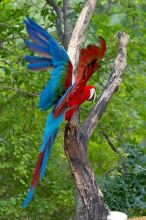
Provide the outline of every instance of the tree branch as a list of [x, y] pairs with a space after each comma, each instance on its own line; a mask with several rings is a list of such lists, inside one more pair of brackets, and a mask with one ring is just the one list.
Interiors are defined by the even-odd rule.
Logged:
[[59, 38], [59, 39], [63, 45], [63, 39], [64, 35], [62, 27], [63, 21], [63, 15], [61, 7], [59, 5], [58, 6], [54, 0], [46, 0], [47, 3], [51, 5], [56, 13], [57, 17], [56, 22], [56, 26], [57, 34]]
[[87, 153], [85, 150], [84, 146], [84, 142], [81, 141], [81, 136], [83, 135], [82, 139], [86, 138], [85, 137], [76, 124], [69, 124], [72, 122], [68, 122], [65, 129], [65, 152], [71, 167], [72, 173], [74, 177], [76, 184], [78, 192], [77, 199], [77, 215], [76, 219], [79, 220], [106, 220], [107, 218], [107, 211], [104, 206], [103, 197], [103, 195], [99, 187], [96, 183], [96, 179], [93, 172], [87, 157]]
[[69, 0], [63, 0], [63, 7], [64, 23], [64, 42], [63, 44], [65, 49], [67, 49], [69, 44], [70, 38], [71, 40], [72, 32], [72, 28], [73, 30], [72, 26], [70, 14], [71, 14], [71, 1]]
[[[71, 171], [74, 177], [74, 178], [78, 192], [77, 195], [77, 205], [76, 214], [77, 212], [76, 220], [88, 220], [90, 219], [95, 220], [107, 220], [107, 211], [104, 205], [103, 196], [100, 189], [96, 183], [96, 179], [89, 163], [88, 158], [87, 151], [88, 147], [86, 135], [79, 127], [77, 121], [77, 116], [73, 116], [71, 121], [67, 123], [65, 130], [64, 140], [65, 146], [65, 152], [71, 167]], [[76, 75], [76, 70], [79, 58], [79, 51], [83, 41], [83, 37], [84, 33], [87, 28], [92, 14], [96, 6], [97, 0], [87, 0], [80, 14], [73, 32], [72, 37], [69, 44], [68, 53], [71, 59], [72, 63], [74, 67], [74, 78]]]
[[[79, 52], [83, 41], [83, 37], [86, 30], [88, 26], [91, 16], [93, 13], [94, 12], [97, 1], [98, 0], [87, 0], [83, 8], [77, 21], [74, 29], [73, 32], [70, 42], [69, 41], [68, 53], [72, 62], [73, 66], [76, 67], [77, 67], [78, 62], [79, 58]], [[75, 67], [74, 73], [74, 77], [76, 75], [75, 73], [76, 69]]]
[[128, 43], [129, 37], [126, 33], [122, 32], [121, 34], [121, 31], [118, 35], [119, 45], [118, 54], [116, 59], [115, 62], [112, 73], [111, 74], [103, 92], [95, 106], [93, 110], [89, 115], [84, 124], [82, 128], [87, 134], [88, 139], [90, 138], [98, 123], [103, 114], [104, 113], [107, 106], [114, 93], [117, 91], [121, 82], [125, 67], [126, 67], [127, 53], [127, 52], [126, 48]]
[[107, 141], [112, 150], [118, 155], [121, 156], [121, 154], [119, 150], [118, 151], [117, 147], [115, 147], [111, 140], [106, 132], [102, 130], [101, 133]]

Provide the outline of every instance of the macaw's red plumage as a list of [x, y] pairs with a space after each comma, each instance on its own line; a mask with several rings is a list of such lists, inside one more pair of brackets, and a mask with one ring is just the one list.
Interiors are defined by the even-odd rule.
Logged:
[[86, 85], [88, 81], [92, 75], [100, 66], [100, 62], [104, 55], [106, 51], [106, 43], [102, 37], [99, 38], [100, 46], [93, 45], [89, 45], [88, 47], [81, 50], [77, 73], [77, 77], [75, 82], [72, 86], [72, 77], [73, 67], [69, 57], [67, 53], [48, 32], [43, 29], [43, 28], [30, 18], [29, 18], [23, 22], [25, 22], [26, 28], [31, 40], [25, 42], [29, 49], [35, 53], [37, 53], [41, 56], [26, 56], [26, 60], [29, 62], [28, 67], [32, 70], [44, 70], [51, 68], [51, 78], [48, 83], [46, 87], [43, 91], [40, 96], [39, 108], [44, 111], [52, 107], [53, 107], [49, 114], [41, 147], [38, 162], [35, 171], [32, 183], [27, 196], [23, 204], [24, 209], [28, 205], [32, 198], [34, 194], [36, 187], [39, 182], [44, 176], [47, 164], [50, 154], [53, 145], [60, 126], [64, 119], [69, 121], [73, 115], [81, 104], [87, 100], [92, 101], [95, 97], [95, 93], [96, 89], [95, 86]]
[[88, 48], [83, 48], [81, 51], [78, 67], [76, 83], [80, 83], [80, 86], [84, 87], [89, 79], [95, 71], [99, 68], [100, 68], [100, 62], [104, 55], [106, 51], [106, 44], [105, 40], [101, 37], [99, 37], [100, 47], [96, 45], [90, 45], [86, 47]]
[[57, 117], [64, 109], [69, 107], [70, 108], [66, 113], [65, 118], [66, 120], [70, 120], [72, 116], [76, 111], [79, 105], [80, 105], [84, 102], [89, 99], [91, 91], [94, 91], [93, 94], [95, 93], [95, 87], [86, 85], [89, 79], [92, 75], [100, 66], [100, 62], [104, 55], [106, 51], [106, 45], [105, 40], [101, 37], [99, 37], [100, 47], [99, 47], [95, 45], [90, 45], [86, 48], [83, 48], [81, 51], [78, 67], [77, 74], [76, 82], [74, 87], [72, 90], [60, 104], [56, 109], [54, 112], [54, 116]]
[[[77, 110], [79, 106], [87, 100], [94, 100], [95, 93], [96, 87], [87, 85], [88, 86], [85, 86], [83, 91], [81, 91], [83, 92], [78, 94], [78, 97], [76, 97], [76, 90], [73, 90], [72, 95], [70, 95], [67, 105], [68, 105], [69, 109], [70, 110], [66, 111], [65, 116], [65, 120], [67, 120], [67, 121], [71, 119], [73, 115]], [[57, 108], [54, 114], [54, 116], [58, 114], [61, 114], [57, 112], [61, 110], [59, 110], [59, 106], [58, 109]]]

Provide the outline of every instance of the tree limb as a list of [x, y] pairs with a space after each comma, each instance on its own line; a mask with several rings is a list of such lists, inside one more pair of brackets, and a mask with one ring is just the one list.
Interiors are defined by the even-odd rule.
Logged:
[[64, 37], [63, 41], [64, 40], [63, 44], [65, 49], [67, 49], [69, 44], [70, 38], [71, 40], [72, 32], [72, 26], [70, 14], [71, 14], [71, 1], [69, 0], [63, 0], [63, 7], [64, 23]]
[[125, 67], [126, 67], [127, 53], [127, 52], [126, 48], [128, 43], [129, 37], [126, 33], [122, 32], [121, 31], [118, 35], [119, 45], [118, 54], [116, 59], [115, 62], [112, 73], [111, 74], [103, 92], [95, 106], [93, 110], [89, 115], [84, 124], [82, 128], [87, 134], [87, 138], [89, 139], [90, 138], [98, 123], [103, 114], [104, 113], [107, 106], [114, 93], [117, 91], [121, 82]]
[[79, 220], [107, 220], [107, 211], [104, 206], [103, 197], [103, 195], [99, 187], [96, 183], [96, 179], [93, 172], [87, 157], [87, 152], [85, 151], [84, 142], [81, 141], [81, 136], [83, 135], [82, 139], [84, 140], [85, 137], [83, 133], [82, 133], [77, 125], [70, 122], [68, 122], [65, 129], [65, 152], [71, 167], [71, 170], [75, 180], [78, 192], [77, 197], [77, 214], [76, 219]]
[[114, 145], [106, 132], [102, 130], [101, 133], [107, 141], [112, 150], [118, 155], [121, 156], [121, 154], [117, 147], [114, 146], [116, 145]]
[[[68, 53], [72, 62], [73, 66], [76, 67], [77, 67], [78, 62], [79, 58], [79, 51], [81, 47], [83, 41], [83, 37], [85, 32], [87, 28], [91, 17], [95, 9], [95, 8], [97, 1], [98, 0], [87, 0], [81, 12], [77, 21], [74, 29], [73, 32], [70, 42], [69, 41]], [[75, 73], [76, 69], [75, 67], [74, 73], [74, 77], [76, 75]]]
[[57, 34], [59, 38], [59, 39], [63, 45], [63, 35], [64, 35], [62, 27], [63, 21], [63, 15], [61, 7], [59, 5], [58, 6], [54, 0], [46, 0], [47, 3], [51, 5], [56, 13], [57, 17], [56, 22], [56, 26]]
[[[71, 167], [71, 171], [74, 177], [74, 178], [78, 192], [77, 195], [76, 220], [90, 220], [88, 219], [96, 220], [107, 220], [107, 211], [104, 205], [103, 196], [97, 184], [96, 183], [96, 179], [89, 163], [88, 158], [87, 151], [88, 147], [87, 142], [86, 133], [82, 132], [82, 129], [80, 129], [76, 120], [77, 116], [73, 116], [72, 120], [66, 124], [64, 139], [65, 147], [65, 152]], [[92, 14], [96, 6], [97, 0], [87, 0], [80, 14], [73, 32], [72, 37], [69, 44], [68, 53], [71, 59], [72, 63], [74, 67], [74, 78], [76, 75], [76, 70], [79, 58], [79, 51], [83, 41], [83, 37], [84, 33], [87, 28]]]

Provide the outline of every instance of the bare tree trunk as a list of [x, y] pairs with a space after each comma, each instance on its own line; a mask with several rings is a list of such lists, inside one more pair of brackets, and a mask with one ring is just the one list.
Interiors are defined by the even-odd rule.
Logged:
[[113, 95], [118, 89], [126, 66], [126, 62], [127, 56], [126, 47], [128, 43], [129, 37], [126, 33], [119, 33], [118, 37], [119, 39], [119, 46], [118, 53], [113, 70], [110, 76], [106, 86], [103, 92], [93, 110], [89, 115], [84, 124], [81, 130], [79, 127], [75, 118], [69, 123], [67, 125], [65, 131], [65, 151], [70, 164], [72, 173], [78, 190], [77, 201], [77, 220], [107, 220], [107, 211], [105, 207], [102, 194], [97, 184], [96, 185], [95, 177], [93, 173], [87, 157], [88, 141], [96, 127], [99, 121], [106, 109], [109, 102]]
[[78, 192], [77, 197], [77, 215], [76, 219], [79, 220], [85, 220], [89, 219], [94, 220], [106, 220], [107, 218], [107, 213], [104, 206], [103, 197], [101, 192], [99, 188], [96, 183], [94, 174], [92, 170], [87, 157], [87, 153], [85, 149], [84, 144], [82, 140], [85, 140], [86, 138], [82, 132], [77, 125], [77, 124], [72, 123], [68, 123], [66, 126], [65, 131], [65, 151], [70, 164], [73, 176], [74, 177]]
[[64, 35], [63, 44], [65, 49], [67, 49], [69, 44], [69, 42], [71, 38], [72, 33], [72, 29], [71, 14], [71, 1], [69, 0], [63, 0], [63, 7], [64, 23]]
[[[124, 33], [119, 33], [119, 48], [118, 53], [113, 70], [105, 88], [94, 108], [87, 118], [82, 128], [79, 128], [78, 119], [75, 115], [71, 121], [67, 123], [65, 130], [64, 140], [65, 146], [65, 152], [67, 156], [75, 182], [78, 191], [77, 195], [77, 199], [76, 220], [107, 220], [107, 210], [104, 205], [103, 196], [100, 190], [98, 185], [96, 183], [94, 174], [88, 160], [88, 141], [96, 127], [100, 119], [105, 111], [108, 104], [114, 93], [118, 90], [126, 64], [127, 53], [126, 52], [126, 46], [127, 46], [129, 37]], [[83, 40], [84, 33], [88, 26], [91, 17], [95, 9], [97, 0], [87, 0], [81, 12], [74, 29], [69, 43], [68, 52], [74, 67], [74, 77], [75, 79], [77, 65], [78, 63], [79, 53]], [[66, 49], [70, 36], [70, 31], [68, 32], [70, 24], [69, 16], [70, 10], [70, 1], [64, 0], [63, 10], [58, 6], [56, 4], [54, 0], [47, 0], [48, 3], [50, 3], [56, 12], [59, 22], [59, 16], [62, 20], [61, 12], [63, 11], [64, 17], [64, 29], [66, 36], [64, 35], [66, 39], [65, 42], [66, 42], [65, 47]], [[58, 26], [58, 32], [60, 32], [60, 26]]]

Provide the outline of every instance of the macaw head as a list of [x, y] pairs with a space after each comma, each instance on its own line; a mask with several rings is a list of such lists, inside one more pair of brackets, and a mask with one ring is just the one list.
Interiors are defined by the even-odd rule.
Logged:
[[86, 85], [84, 89], [84, 93], [87, 101], [95, 101], [96, 95], [96, 87], [94, 86]]

